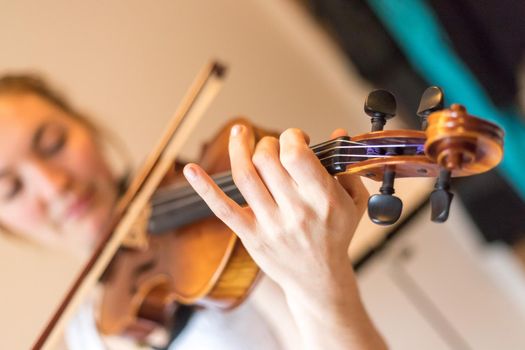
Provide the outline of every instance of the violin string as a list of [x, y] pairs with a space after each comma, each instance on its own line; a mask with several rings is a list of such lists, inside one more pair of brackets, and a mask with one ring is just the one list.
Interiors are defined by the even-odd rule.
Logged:
[[[166, 202], [171, 202], [177, 200], [181, 200], [185, 197], [195, 195], [192, 187], [186, 184], [182, 185], [177, 184], [177, 185], [159, 191], [152, 199], [153, 208]], [[393, 156], [387, 155], [375, 155], [353, 154], [346, 154], [336, 153], [319, 159], [322, 161], [335, 157], [348, 158], [387, 158]], [[219, 187], [224, 184], [228, 184], [229, 182], [233, 182], [231, 172], [225, 172], [217, 176], [211, 177]]]
[[341, 142], [345, 143], [361, 145], [365, 145], [364, 143], [360, 142], [356, 142], [356, 141], [340, 139], [341, 140], [331, 140], [309, 147], [313, 150], [318, 148], [323, 147], [327, 145], [336, 143]]
[[[153, 205], [153, 211], [151, 218], [162, 216], [162, 215], [176, 212], [177, 211], [191, 206], [198, 203], [206, 204], [199, 195], [188, 185], [186, 189], [189, 190], [188, 194], [184, 196], [177, 196], [177, 198], [172, 198], [172, 200], [161, 203], [157, 203]], [[235, 195], [241, 194], [240, 192], [231, 178], [230, 184], [219, 186], [223, 192], [231, 198]], [[347, 165], [359, 163], [362, 161], [340, 161], [332, 163], [335, 165]]]
[[[314, 146], [310, 147], [313, 150], [333, 144], [343, 143], [362, 146], [365, 147], [372, 147], [383, 146], [381, 145], [377, 145], [369, 144], [362, 142], [358, 142], [350, 140], [338, 139], [340, 140], [330, 140]], [[406, 143], [406, 137], [401, 140], [398, 141], [403, 143], [399, 144], [395, 144], [391, 146], [403, 145], [405, 141]], [[393, 138], [388, 141], [393, 142], [397, 141]], [[422, 145], [425, 141], [423, 138], [421, 143]], [[421, 140], [416, 138], [413, 139], [416, 140]]]
[[350, 158], [354, 157], [359, 158], [386, 158], [393, 157], [393, 155], [373, 155], [359, 154], [355, 154], [351, 155], [345, 154], [335, 153], [337, 154], [333, 154], [320, 159], [320, 161], [324, 161], [324, 160], [336, 157], [343, 157]]
[[[161, 190], [152, 198], [152, 206], [155, 210], [151, 217], [179, 210], [183, 208], [203, 201], [189, 184], [177, 184]], [[391, 148], [398, 147], [403, 148], [420, 146], [423, 144], [392, 144], [384, 145], [367, 144], [346, 140], [330, 141], [311, 147], [312, 150], [332, 144], [341, 143], [351, 144], [351, 146], [335, 146], [314, 153], [319, 157], [327, 152], [339, 149], [353, 149], [376, 148]], [[232, 175], [230, 171], [226, 171], [212, 176], [213, 181], [227, 194], [231, 192], [234, 194], [240, 194], [233, 181]], [[350, 158], [354, 157], [361, 158], [387, 158], [392, 156], [386, 155], [342, 154], [339, 153], [320, 158], [320, 162], [335, 157]], [[332, 163], [332, 165], [348, 165], [361, 162], [362, 160], [356, 161], [340, 161]]]
[[[185, 200], [185, 197], [193, 197], [196, 193], [191, 186], [186, 184], [181, 186], [176, 186], [176, 188], [167, 189], [161, 190], [164, 192], [160, 194], [167, 198], [160, 200], [156, 197], [160, 196], [157, 194], [153, 197], [152, 204], [154, 208], [159, 208], [165, 203], [170, 203], [176, 201], [181, 201]], [[320, 161], [331, 158], [335, 157], [348, 158], [356, 157], [363, 158], [387, 158], [393, 156], [381, 155], [362, 155], [364, 154], [356, 155], [334, 154], [327, 157], [320, 159]], [[221, 178], [222, 181], [219, 183], [215, 181], [221, 189], [228, 188], [234, 184], [233, 179], [231, 172], [227, 174], [224, 174]], [[347, 164], [353, 164], [361, 161], [352, 161], [350, 162], [344, 162]]]
[[375, 148], [403, 148], [416, 147], [416, 148], [423, 145], [424, 144], [388, 144], [386, 145], [369, 145], [347, 146], [336, 146], [320, 151], [314, 153], [318, 154], [323, 153], [333, 150], [338, 149], [354, 149]]
[[[200, 202], [205, 203], [201, 198], [195, 191], [192, 196], [188, 196], [185, 198], [178, 199], [171, 202], [159, 205], [155, 205], [152, 217], [161, 216], [165, 214], [172, 213], [185, 207], [188, 207], [192, 205]], [[241, 194], [237, 188], [234, 183], [233, 183], [228, 186], [221, 187], [221, 189], [224, 193], [230, 197], [236, 194]]]
[[[183, 207], [185, 205], [177, 205], [173, 207], [170, 204], [178, 202], [190, 204], [191, 205], [201, 200], [200, 198], [190, 185], [178, 185], [168, 189], [163, 189], [161, 193], [155, 195], [152, 201], [152, 206], [156, 212], [163, 213], [170, 210], [172, 210], [167, 208], [175, 208]], [[231, 171], [223, 174], [219, 177], [213, 179], [223, 191], [229, 191], [236, 188], [231, 175]], [[393, 156], [383, 155], [357, 155], [335, 154], [320, 159], [320, 161], [335, 157], [348, 158], [354, 157], [365, 158], [387, 158]], [[362, 162], [360, 161], [339, 161], [331, 164], [335, 165], [348, 165]], [[170, 207], [165, 207], [165, 209], [159, 209], [167, 205]]]
[[[205, 205], [204, 201], [197, 193], [193, 191], [190, 196], [186, 196], [186, 198], [178, 198], [170, 202], [166, 202], [161, 204], [156, 204], [153, 206], [154, 210], [152, 213], [151, 218], [162, 216], [166, 214], [173, 213], [198, 203]], [[219, 186], [223, 192], [231, 198], [235, 195], [241, 194], [232, 179], [231, 183], [225, 186]], [[361, 161], [340, 161], [332, 163], [335, 165], [348, 165], [358, 163]], [[191, 186], [187, 186], [191, 189], [192, 190]]]
[[[181, 186], [177, 186], [177, 188], [166, 189], [158, 190], [162, 192], [162, 198], [159, 200], [156, 193], [151, 202], [152, 206], [155, 210], [155, 211], [163, 206], [175, 202], [183, 201], [196, 196], [200, 198], [194, 190], [189, 184], [185, 184]], [[231, 173], [222, 176], [221, 181], [215, 183], [223, 190], [229, 190], [233, 186], [235, 186]]]
[[[160, 204], [164, 202], [173, 200], [175, 198], [180, 198], [194, 193], [192, 187], [186, 183], [178, 183], [166, 186], [158, 190], [155, 194], [152, 199], [152, 204]], [[226, 171], [210, 176], [216, 184], [220, 186], [224, 183], [232, 180], [231, 171]]]
[[[155, 204], [160, 204], [165, 201], [171, 201], [180, 197], [193, 194], [193, 192], [190, 186], [183, 184], [177, 184], [173, 185], [170, 185], [165, 188], [158, 191], [151, 201]], [[320, 157], [324, 153], [338, 149], [366, 148], [370, 147], [375, 148], [402, 147], [400, 148], [415, 147], [420, 145], [408, 145], [404, 144], [402, 145], [366, 145], [366, 147], [361, 145], [357, 146], [338, 146], [327, 149], [321, 152], [317, 152], [316, 156]], [[351, 154], [336, 154], [321, 158], [320, 161], [338, 156], [347, 157], [371, 158], [375, 157], [380, 158], [389, 157], [385, 155], [373, 155]], [[226, 171], [215, 175], [211, 177], [219, 186], [225, 181], [231, 180], [231, 171]]]
[[[207, 205], [203, 199], [196, 194], [191, 197], [187, 197], [183, 202], [179, 201], [168, 203], [163, 204], [161, 208], [155, 208], [151, 215], [151, 219], [155, 220], [164, 216], [181, 215], [189, 210], [194, 210], [202, 207], [207, 208]], [[226, 195], [232, 199], [238, 201], [242, 196], [240, 192], [234, 184], [232, 186], [223, 190]]]

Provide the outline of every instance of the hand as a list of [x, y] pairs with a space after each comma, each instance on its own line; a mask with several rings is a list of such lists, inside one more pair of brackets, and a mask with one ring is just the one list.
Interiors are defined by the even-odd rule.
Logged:
[[[347, 250], [357, 225], [365, 209], [368, 193], [358, 177], [344, 176], [337, 180], [326, 171], [308, 145], [307, 136], [298, 129], [288, 129], [279, 138], [265, 137], [255, 146], [250, 141], [254, 139], [249, 129], [242, 125], [235, 125], [231, 131], [229, 149], [233, 179], [249, 206], [243, 208], [226, 196], [203, 170], [197, 164], [189, 164], [183, 169], [186, 178], [215, 214], [238, 235], [253, 258], [263, 271], [284, 288], [315, 290], [323, 287], [324, 283], [339, 275], [339, 271], [349, 264]], [[331, 137], [343, 136], [345, 132], [337, 129]]]

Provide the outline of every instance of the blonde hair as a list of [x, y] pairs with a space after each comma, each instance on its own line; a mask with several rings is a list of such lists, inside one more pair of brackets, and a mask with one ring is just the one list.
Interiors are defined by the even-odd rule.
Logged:
[[56, 89], [50, 85], [43, 79], [39, 76], [34, 74], [7, 74], [0, 77], [0, 95], [5, 94], [11, 94], [15, 93], [23, 94], [27, 93], [36, 95], [49, 102], [80, 121], [94, 131], [98, 130], [93, 123], [81, 112], [72, 106], [68, 100]]
[[59, 90], [52, 86], [38, 74], [28, 73], [22, 73], [20, 74], [6, 74], [0, 77], [0, 96], [6, 94], [32, 94], [37, 96], [54, 105], [85, 126], [92, 132], [94, 137], [101, 143], [105, 143], [109, 145], [121, 159], [123, 176], [128, 176], [132, 166], [131, 158], [123, 144], [122, 140], [109, 130], [93, 122], [88, 116], [78, 109], [73, 106], [70, 102]]

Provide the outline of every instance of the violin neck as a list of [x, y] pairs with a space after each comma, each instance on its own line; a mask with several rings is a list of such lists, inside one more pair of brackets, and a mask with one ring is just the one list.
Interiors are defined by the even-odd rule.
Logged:
[[[213, 215], [212, 212], [204, 201], [193, 189], [189, 184], [171, 186], [157, 191], [153, 197], [151, 202], [152, 208], [150, 219], [148, 223], [148, 232], [152, 234], [161, 234], [170, 231]], [[234, 182], [230, 171], [211, 176], [214, 181], [224, 192], [227, 195], [240, 205], [247, 204]]]
[[[157, 191], [151, 200], [152, 211], [148, 225], [148, 232], [152, 234], [161, 234], [205, 218], [213, 215], [213, 213], [202, 199], [193, 189], [192, 187], [186, 184], [183, 185], [177, 184]], [[337, 148], [335, 148], [340, 139], [335, 139], [311, 147], [319, 158], [327, 170], [332, 174], [342, 170], [342, 166], [338, 162], [339, 158], [336, 154]], [[222, 191], [240, 205], [246, 204], [245, 200], [235, 184], [230, 171], [211, 176], [212, 178]], [[346, 137], [343, 139], [350, 139]]]
[[[206, 204], [188, 184], [180, 185], [180, 184], [158, 190], [152, 198], [152, 212], [149, 222], [148, 229], [151, 234], [160, 234], [213, 215], [211, 211]], [[343, 136], [310, 147], [330, 174], [334, 175], [344, 172], [350, 165], [374, 158], [406, 153], [417, 154], [422, 152], [422, 143], [403, 144], [402, 142], [392, 145], [388, 142], [381, 144], [357, 142], [353, 141], [347, 136]], [[241, 193], [235, 185], [230, 172], [226, 172], [211, 176], [216, 183], [228, 196], [241, 205], [246, 203]]]

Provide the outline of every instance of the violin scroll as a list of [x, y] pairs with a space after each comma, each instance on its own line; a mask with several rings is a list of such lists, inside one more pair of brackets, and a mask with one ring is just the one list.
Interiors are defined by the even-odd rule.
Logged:
[[430, 159], [440, 166], [440, 174], [430, 198], [431, 206], [431, 220], [435, 222], [443, 222], [447, 220], [453, 195], [449, 190], [450, 186], [450, 179], [452, 175], [461, 176], [484, 172], [496, 166], [501, 160], [503, 153], [502, 143], [503, 137], [503, 131], [494, 124], [469, 115], [464, 106], [454, 103], [450, 108], [434, 112], [429, 116], [427, 132], [427, 140], [425, 144], [425, 152]]
[[427, 156], [441, 167], [453, 172], [453, 176], [463, 176], [477, 174], [490, 170], [499, 163], [503, 155], [503, 131], [494, 124], [470, 115], [462, 105], [454, 104], [450, 108], [432, 113], [429, 117], [429, 125], [427, 129], [427, 139], [425, 145], [425, 152]]

